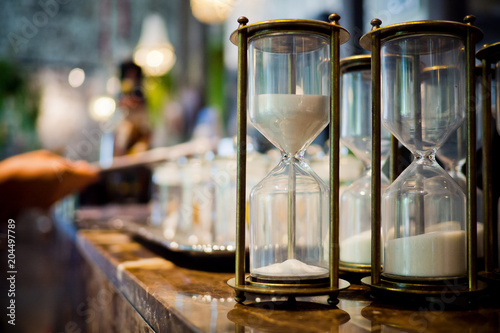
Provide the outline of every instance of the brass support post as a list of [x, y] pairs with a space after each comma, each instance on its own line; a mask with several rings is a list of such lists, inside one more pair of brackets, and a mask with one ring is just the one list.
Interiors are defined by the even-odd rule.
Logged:
[[[475, 44], [473, 40], [472, 30], [468, 29], [465, 48], [466, 56], [466, 100], [467, 134], [467, 160], [466, 164], [467, 192], [467, 258], [468, 268], [467, 272], [469, 289], [473, 290], [477, 289], [477, 276], [476, 271], [477, 249], [476, 245], [477, 239], [476, 204], [476, 127], [475, 96]], [[475, 16], [469, 15], [464, 20], [465, 23], [472, 26], [475, 20]]]
[[[238, 72], [237, 83], [238, 87], [237, 94], [237, 120], [238, 124], [237, 141], [237, 192], [236, 197], [237, 203], [236, 220], [237, 218], [236, 235], [236, 269], [235, 280], [236, 286], [240, 286], [244, 285], [245, 273], [245, 236], [246, 214], [246, 151], [247, 107], [247, 29], [240, 29], [238, 33]], [[238, 17], [239, 28], [243, 27], [249, 22], [246, 17]]]
[[330, 253], [330, 264], [329, 266], [330, 288], [338, 288], [339, 270], [339, 220], [340, 216], [339, 211], [339, 167], [340, 149], [339, 145], [340, 135], [340, 123], [339, 119], [340, 109], [340, 103], [339, 99], [340, 89], [340, 67], [339, 36], [340, 32], [337, 27], [340, 16], [337, 14], [330, 14], [329, 19], [333, 27], [332, 30], [330, 44], [331, 69], [330, 78], [330, 87], [331, 91], [330, 98], [330, 108], [331, 112], [330, 117]]
[[[381, 248], [381, 239], [380, 235], [381, 229], [381, 144], [381, 85], [380, 80], [381, 76], [380, 49], [380, 38], [375, 32], [372, 36], [371, 76], [372, 78], [372, 158], [371, 191], [371, 228], [372, 232], [371, 237], [372, 248], [371, 257], [371, 283], [375, 285], [380, 284], [381, 264], [380, 252]], [[372, 27], [372, 31], [380, 27], [382, 22], [378, 19], [371, 20]]]

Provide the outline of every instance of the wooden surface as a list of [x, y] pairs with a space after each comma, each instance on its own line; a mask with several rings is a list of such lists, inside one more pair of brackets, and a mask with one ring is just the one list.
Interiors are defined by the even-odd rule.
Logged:
[[[282, 301], [273, 301], [251, 297], [242, 305], [234, 302], [234, 292], [226, 283], [235, 273], [215, 273], [183, 268], [168, 260], [168, 254], [157, 255], [127, 234], [118, 231], [90, 230], [79, 230], [77, 239], [78, 247], [91, 266], [95, 276], [108, 280], [100, 284], [114, 286], [115, 291], [132, 305], [145, 322], [138, 331], [148, 331], [148, 327], [156, 332], [240, 332], [252, 330], [262, 332], [473, 332], [500, 332], [500, 309], [491, 290], [471, 305], [448, 296], [422, 303], [408, 302], [393, 303], [369, 298], [365, 287], [354, 284], [346, 291], [340, 293], [338, 307], [327, 306], [327, 297], [299, 298], [295, 304]], [[122, 327], [126, 316], [109, 313], [100, 314], [112, 322], [121, 321], [121, 325], [114, 322], [111, 327]], [[98, 293], [94, 286], [94, 294]]]
[[154, 331], [135, 309], [129, 301], [120, 294], [103, 273], [102, 271], [91, 266], [86, 266], [84, 271], [86, 295], [86, 303], [83, 303], [78, 310], [87, 316], [85, 322], [85, 332], [109, 332], [132, 333], [152, 333]]

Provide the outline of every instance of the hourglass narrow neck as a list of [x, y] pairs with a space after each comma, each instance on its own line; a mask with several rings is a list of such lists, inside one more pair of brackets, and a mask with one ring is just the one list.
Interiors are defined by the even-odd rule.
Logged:
[[436, 154], [436, 149], [430, 149], [432, 150], [424, 151], [415, 151], [413, 152], [414, 162], [421, 164], [434, 164], [438, 165], [437, 160], [436, 162], [436, 157], [435, 152]]
[[298, 151], [295, 155], [290, 154], [292, 153], [282, 152], [282, 161], [285, 162], [289, 163], [293, 162], [296, 163], [300, 162], [304, 160], [304, 154], [305, 150], [300, 150], [302, 151]]

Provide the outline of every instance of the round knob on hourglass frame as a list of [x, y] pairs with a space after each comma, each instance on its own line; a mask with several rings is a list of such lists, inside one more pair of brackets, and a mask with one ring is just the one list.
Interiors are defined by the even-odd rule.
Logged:
[[477, 18], [473, 15], [468, 15], [464, 18], [463, 22], [469, 25], [474, 25], [474, 23], [476, 19]]
[[381, 19], [375, 18], [371, 20], [370, 24], [372, 25], [372, 29], [371, 29], [372, 31], [376, 29], [380, 28], [380, 27], [382, 23]]
[[241, 26], [239, 27], [244, 26], [249, 22], [248, 18], [244, 16], [240, 16], [237, 20], [237, 21], [240, 25]]
[[341, 17], [340, 15], [336, 13], [331, 13], [333, 14], [330, 14], [328, 18], [329, 22], [335, 25], [338, 25], [339, 23], [339, 21]]

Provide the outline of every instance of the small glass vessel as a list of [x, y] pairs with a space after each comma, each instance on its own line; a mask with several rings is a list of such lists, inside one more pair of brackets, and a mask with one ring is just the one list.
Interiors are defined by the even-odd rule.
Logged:
[[[363, 273], [369, 272], [371, 263], [371, 167], [372, 133], [371, 110], [371, 55], [360, 55], [345, 58], [340, 61], [341, 79], [341, 140], [346, 147], [350, 149], [363, 164], [365, 168], [364, 174], [345, 189], [340, 198], [340, 269], [344, 271]], [[388, 156], [390, 148], [390, 133], [382, 128], [381, 141], [381, 160], [383, 165]], [[382, 173], [382, 189], [386, 188], [389, 184], [388, 180]]]
[[[236, 236], [234, 231], [236, 227], [236, 198], [234, 194], [236, 190], [237, 164], [233, 138], [225, 138], [220, 140], [218, 149], [219, 151], [212, 164], [211, 176], [214, 183], [215, 206], [214, 229], [214, 244], [230, 250], [234, 249], [236, 244]], [[252, 187], [256, 185], [266, 174], [269, 170], [269, 160], [263, 155], [254, 150], [251, 138], [247, 137], [247, 161], [253, 166], [248, 172], [246, 186], [248, 195]]]
[[151, 223], [155, 226], [160, 227], [163, 231], [164, 238], [170, 241], [173, 240], [176, 234], [180, 216], [181, 182], [180, 178], [179, 167], [176, 162], [167, 162], [154, 169], [152, 180], [153, 189], [152, 191], [151, 214]]
[[252, 189], [249, 202], [250, 222], [250, 275], [252, 280], [257, 282], [276, 281], [302, 283], [327, 279], [329, 275], [329, 188], [304, 161], [304, 151], [314, 139], [329, 123], [330, 107], [330, 81], [329, 40], [327, 36], [291, 30], [287, 33], [267, 34], [252, 38], [249, 44], [249, 118], [253, 125], [272, 143], [281, 151], [282, 159], [272, 171]]
[[387, 189], [382, 195], [382, 223], [385, 246], [383, 276], [399, 280], [435, 280], [465, 277], [467, 271], [466, 234], [465, 230], [466, 214], [466, 196], [462, 189], [436, 161], [435, 153], [453, 131], [463, 124], [465, 113], [465, 91], [466, 83], [464, 42], [460, 37], [442, 33], [417, 33], [406, 36], [396, 37], [385, 41], [381, 47], [382, 123], [395, 137], [413, 153], [414, 161]]
[[211, 159], [199, 157], [189, 159], [181, 165], [180, 172], [182, 181], [181, 186], [181, 195], [180, 216], [176, 240], [180, 244], [192, 246], [213, 244], [214, 238], [213, 228], [214, 208], [214, 186], [211, 176]]

